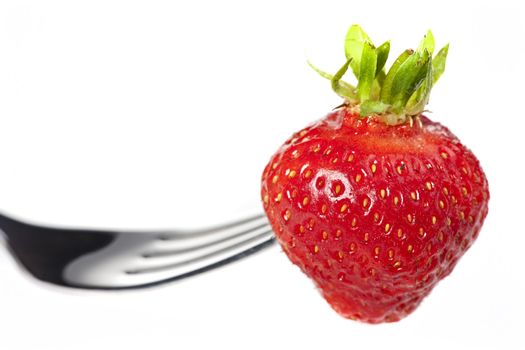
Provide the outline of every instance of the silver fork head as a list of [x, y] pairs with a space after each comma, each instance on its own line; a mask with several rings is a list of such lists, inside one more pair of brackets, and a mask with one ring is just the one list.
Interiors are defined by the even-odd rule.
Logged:
[[[118, 232], [56, 229], [26, 224], [0, 215], [0, 227], [5, 234], [13, 255], [36, 277], [52, 283], [79, 288], [102, 289], [123, 289], [145, 287], [180, 279], [194, 275], [242, 258], [272, 244], [274, 240], [270, 225], [264, 215], [257, 215], [223, 225], [202, 230], [186, 231], [140, 232]], [[56, 257], [67, 253], [71, 255], [57, 262]], [[32, 240], [43, 242], [37, 247], [31, 247]], [[101, 242], [94, 245], [93, 238]], [[40, 255], [35, 260], [35, 253]]]
[[108, 287], [117, 288], [156, 284], [163, 281], [168, 281], [188, 276], [220, 263], [228, 262], [232, 259], [236, 259], [260, 248], [273, 240], [273, 235], [270, 227], [265, 217], [259, 215], [236, 223], [204, 231], [182, 232], [166, 232], [157, 234], [145, 233], [133, 233], [121, 234], [109, 245], [105, 248], [79, 258], [74, 261], [65, 269], [64, 278], [69, 282], [76, 285], [95, 287]]

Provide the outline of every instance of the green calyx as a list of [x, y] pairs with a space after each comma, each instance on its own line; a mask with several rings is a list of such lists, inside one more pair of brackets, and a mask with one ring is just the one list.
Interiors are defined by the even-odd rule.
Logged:
[[[445, 45], [437, 54], [433, 56], [435, 43], [431, 30], [426, 34], [416, 50], [406, 50], [398, 56], [387, 72], [385, 66], [390, 50], [390, 42], [385, 42], [377, 48], [359, 25], [352, 25], [348, 30], [345, 40], [345, 50], [346, 62], [334, 75], [327, 73], [308, 63], [311, 67], [323, 77], [330, 80], [333, 89], [337, 94], [345, 99], [347, 105], [359, 108], [359, 112], [362, 117], [377, 115], [385, 122], [392, 125], [403, 123], [422, 113], [429, 99], [431, 89], [445, 70], [445, 65], [449, 44]], [[357, 80], [356, 86], [341, 80], [350, 67]]]

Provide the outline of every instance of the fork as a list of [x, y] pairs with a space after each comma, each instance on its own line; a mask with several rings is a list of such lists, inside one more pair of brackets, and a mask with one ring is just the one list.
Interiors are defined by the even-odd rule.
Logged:
[[189, 231], [182, 230], [166, 231], [113, 231], [55, 228], [30, 224], [0, 213], [0, 232], [5, 236], [8, 249], [19, 264], [33, 276], [40, 280], [62, 286], [89, 289], [101, 289], [105, 290], [142, 288], [182, 279], [214, 269], [252, 254], [272, 245], [274, 238], [271, 228], [263, 213], [209, 228]]

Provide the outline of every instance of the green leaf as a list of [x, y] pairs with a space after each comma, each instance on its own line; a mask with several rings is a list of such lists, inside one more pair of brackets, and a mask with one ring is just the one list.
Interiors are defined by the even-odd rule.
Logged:
[[362, 53], [365, 42], [371, 42], [369, 37], [359, 25], [353, 24], [349, 29], [346, 35], [345, 40], [345, 55], [347, 60], [352, 59], [351, 65], [354, 75], [359, 79], [360, 72], [359, 74]]
[[347, 69], [348, 69], [348, 65], [345, 64], [340, 70], [346, 66], [346, 69], [342, 72], [341, 76], [337, 77], [337, 80], [334, 84], [334, 79], [337, 75], [335, 76], [322, 70], [318, 68], [312, 63], [307, 59], [307, 64], [316, 72], [321, 76], [331, 81], [333, 90], [340, 96], [346, 98], [350, 100], [355, 101], [357, 97], [355, 92], [356, 88], [352, 85], [346, 82], [341, 80], [342, 76], [345, 74]]
[[391, 94], [391, 98], [394, 112], [398, 112], [405, 108], [407, 102], [410, 97], [419, 87], [425, 79], [428, 65], [431, 65], [431, 55], [426, 49], [422, 54], [417, 51], [412, 55], [400, 66], [392, 83]]
[[377, 58], [377, 54], [375, 49], [371, 43], [366, 42], [363, 47], [361, 59], [360, 70], [360, 74], [359, 81], [357, 87], [358, 92], [358, 96], [361, 102], [363, 102], [369, 99], [374, 81], [376, 72]]
[[[437, 79], [444, 70], [446, 57], [448, 49], [448, 44], [437, 53], [430, 65], [428, 65], [425, 78], [421, 85], [410, 97], [407, 103], [405, 112], [410, 115], [416, 115], [422, 112], [429, 100], [431, 90]], [[420, 48], [426, 46], [427, 49], [434, 49], [434, 40], [430, 31], [420, 44]], [[436, 73], [438, 74], [436, 79]]]
[[443, 73], [445, 69], [446, 63], [446, 59], [448, 54], [449, 44], [447, 44], [437, 53], [432, 62], [433, 78], [433, 85], [435, 84]]
[[307, 59], [307, 64], [316, 72], [322, 77], [327, 79], [330, 80], [333, 78], [333, 75], [329, 73], [323, 71], [315, 66], [308, 60]]
[[390, 42], [388, 41], [381, 45], [376, 49], [377, 59], [376, 72], [375, 76], [378, 77], [381, 72], [382, 72], [388, 58], [389, 53], [390, 49]]
[[426, 49], [432, 56], [435, 46], [435, 40], [433, 35], [430, 29], [421, 41], [417, 50], [421, 55]]
[[423, 111], [425, 107], [428, 102], [430, 94], [433, 84], [433, 69], [432, 64], [428, 64], [425, 78], [421, 85], [412, 95], [407, 102], [406, 113], [410, 115], [415, 115], [419, 114]]
[[382, 70], [377, 74], [376, 79], [376, 80], [379, 90], [382, 87], [386, 77], [386, 74], [384, 70]]
[[405, 50], [396, 60], [392, 65], [385, 78], [383, 84], [381, 91], [380, 100], [385, 103], [389, 104], [391, 100], [391, 91], [392, 83], [400, 67], [414, 52], [410, 50]]
[[355, 88], [351, 85], [341, 80], [341, 79], [347, 71], [349, 66], [353, 60], [350, 57], [346, 62], [338, 71], [332, 78], [331, 81], [332, 88], [340, 97], [347, 98], [351, 100], [356, 100]]
[[364, 116], [368, 116], [374, 114], [380, 114], [385, 112], [390, 106], [380, 101], [375, 101], [369, 100], [362, 103], [361, 102], [360, 109], [360, 115], [364, 117]]

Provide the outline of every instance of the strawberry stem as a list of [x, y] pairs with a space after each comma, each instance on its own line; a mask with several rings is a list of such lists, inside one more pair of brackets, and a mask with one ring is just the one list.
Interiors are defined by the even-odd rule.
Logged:
[[[400, 54], [386, 73], [385, 66], [390, 50], [389, 40], [376, 48], [369, 37], [359, 25], [352, 25], [349, 29], [345, 38], [345, 50], [346, 62], [335, 75], [327, 73], [314, 66], [311, 62], [307, 62], [318, 74], [331, 81], [332, 89], [350, 105], [359, 107], [360, 115], [364, 117], [375, 115], [380, 116], [387, 124], [397, 124], [406, 122], [414, 116], [421, 114], [428, 102], [431, 90], [445, 70], [446, 59], [449, 45], [445, 45], [433, 58], [435, 42], [432, 32], [428, 31], [416, 50], [406, 50]], [[357, 87], [341, 79], [347, 72], [350, 66], [357, 80]]]

